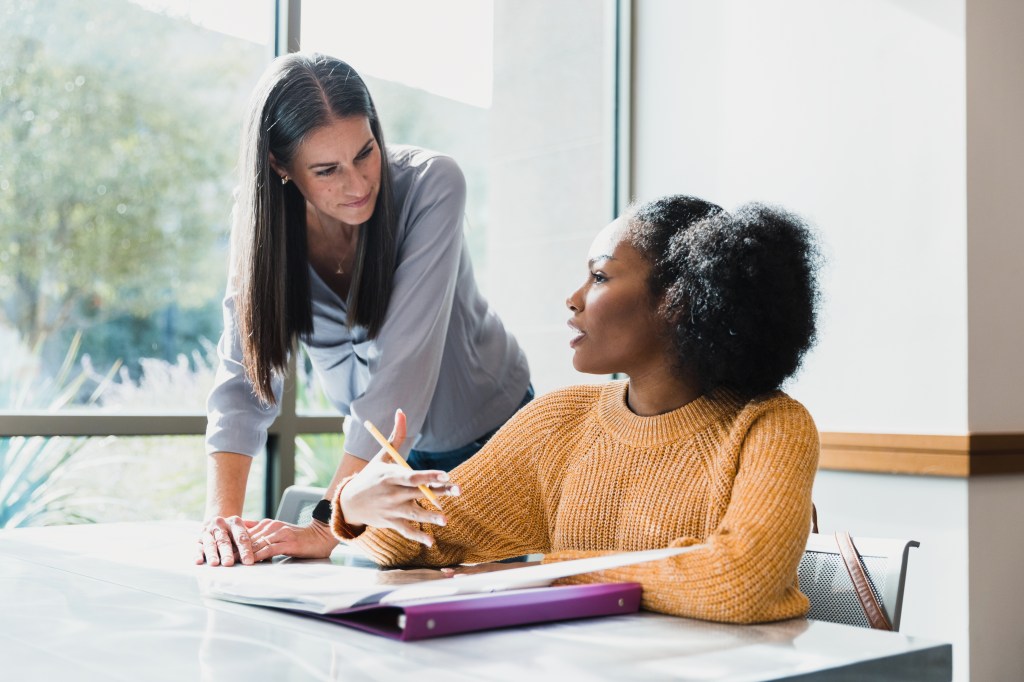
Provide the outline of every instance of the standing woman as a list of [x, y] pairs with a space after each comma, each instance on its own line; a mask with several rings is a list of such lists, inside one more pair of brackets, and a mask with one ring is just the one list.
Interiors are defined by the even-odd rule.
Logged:
[[275, 59], [254, 91], [244, 128], [240, 159], [240, 183], [232, 231], [232, 254], [216, 380], [208, 401], [207, 450], [209, 454], [206, 519], [199, 540], [197, 563], [228, 565], [278, 555], [326, 557], [337, 543], [327, 524], [330, 503], [322, 502], [308, 527], [240, 519], [251, 460], [265, 445], [268, 425], [277, 417], [287, 361], [297, 342], [302, 340], [329, 400], [353, 423], [345, 439], [345, 451], [324, 499], [328, 501], [341, 479], [361, 470], [379, 449], [361, 422], [390, 423], [394, 403], [408, 406], [409, 463], [416, 468], [448, 470], [473, 454], [532, 394], [526, 357], [477, 289], [463, 235], [465, 180], [455, 161], [445, 156], [412, 146], [385, 147], [377, 112], [364, 82], [348, 64], [325, 55], [296, 53]]

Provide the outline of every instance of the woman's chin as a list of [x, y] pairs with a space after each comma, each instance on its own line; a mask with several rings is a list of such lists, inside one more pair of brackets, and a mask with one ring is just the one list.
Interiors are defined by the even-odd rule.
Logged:
[[586, 373], [588, 371], [584, 368], [586, 365], [586, 363], [581, 361], [578, 354], [573, 354], [572, 361], [572, 365], [575, 371], [580, 372]]
[[615, 370], [611, 370], [592, 362], [587, 362], [585, 358], [580, 358], [578, 353], [573, 356], [572, 364], [575, 370], [581, 373], [597, 375], [605, 375], [614, 373]]

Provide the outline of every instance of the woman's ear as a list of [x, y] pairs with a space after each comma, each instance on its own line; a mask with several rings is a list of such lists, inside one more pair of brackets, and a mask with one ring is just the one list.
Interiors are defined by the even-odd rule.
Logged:
[[277, 174], [283, 178], [288, 176], [288, 173], [284, 166], [279, 163], [273, 153], [269, 153], [269, 162], [272, 168]]

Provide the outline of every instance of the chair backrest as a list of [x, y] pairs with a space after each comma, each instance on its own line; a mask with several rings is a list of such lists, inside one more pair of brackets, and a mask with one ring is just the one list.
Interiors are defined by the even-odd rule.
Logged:
[[292, 485], [284, 490], [275, 518], [282, 521], [299, 525], [308, 525], [312, 520], [312, 510], [323, 497], [326, 489], [317, 487]]
[[[855, 592], [834, 535], [826, 533], [811, 533], [808, 539], [806, 550], [798, 569], [799, 588], [811, 600], [808, 618], [865, 627], [871, 627]], [[919, 542], [913, 540], [854, 537], [854, 541], [873, 591], [895, 631], [899, 630], [908, 557], [910, 548], [919, 546]]]

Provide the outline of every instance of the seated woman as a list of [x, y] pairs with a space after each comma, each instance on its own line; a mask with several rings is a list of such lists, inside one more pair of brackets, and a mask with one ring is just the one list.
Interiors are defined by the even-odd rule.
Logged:
[[[716, 205], [688, 196], [669, 196], [631, 210], [600, 232], [590, 249], [587, 280], [568, 300], [574, 368], [587, 373], [627, 375], [627, 380], [559, 389], [524, 406], [476, 456], [450, 472], [408, 470], [395, 465], [383, 451], [360, 473], [347, 480], [333, 500], [332, 528], [340, 539], [357, 544], [383, 566], [442, 566], [542, 552], [548, 562], [626, 551], [703, 544], [704, 548], [664, 560], [576, 576], [562, 582], [636, 581], [642, 584], [644, 609], [715, 621], [746, 623], [778, 620], [806, 614], [808, 602], [797, 586], [797, 569], [809, 531], [812, 486], [819, 454], [819, 435], [805, 407], [778, 389], [796, 370], [815, 336], [817, 251], [810, 231], [796, 216], [761, 205], [748, 205], [731, 215]], [[417, 486], [426, 484], [441, 492], [442, 515], [427, 504]], [[403, 437], [404, 417], [399, 411], [391, 440], [397, 445]]]

